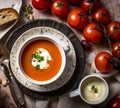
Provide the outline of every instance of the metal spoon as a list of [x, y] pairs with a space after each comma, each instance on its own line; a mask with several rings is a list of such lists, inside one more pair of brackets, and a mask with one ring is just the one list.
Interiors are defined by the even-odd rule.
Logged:
[[7, 49], [2, 45], [0, 43], [0, 66], [3, 72], [4, 72], [10, 83], [9, 82], [9, 87], [11, 91], [11, 95], [12, 94], [14, 100], [19, 107], [26, 105], [25, 104], [24, 98], [22, 93], [13, 75], [10, 69], [9, 64], [9, 53]]

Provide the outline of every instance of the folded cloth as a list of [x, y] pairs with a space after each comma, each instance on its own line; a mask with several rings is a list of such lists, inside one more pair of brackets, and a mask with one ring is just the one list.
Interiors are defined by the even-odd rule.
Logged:
[[26, 104], [27, 108], [81, 108], [79, 107], [86, 108], [92, 108], [92, 107], [81, 100], [80, 97], [76, 97], [72, 99], [73, 98], [69, 98], [68, 94], [64, 94], [66, 95], [63, 95], [57, 98], [54, 98], [46, 100], [36, 100], [26, 95], [25, 96]]

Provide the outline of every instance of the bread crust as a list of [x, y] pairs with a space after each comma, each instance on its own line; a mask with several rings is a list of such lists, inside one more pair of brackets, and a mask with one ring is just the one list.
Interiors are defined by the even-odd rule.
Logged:
[[13, 21], [19, 19], [19, 14], [18, 13], [15, 9], [11, 8], [2, 8], [4, 9], [0, 9], [0, 26]]

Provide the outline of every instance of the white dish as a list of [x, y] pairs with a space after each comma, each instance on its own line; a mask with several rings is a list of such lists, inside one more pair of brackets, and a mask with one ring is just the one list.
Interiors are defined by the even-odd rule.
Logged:
[[[34, 91], [43, 92], [47, 92], [52, 91], [58, 89], [64, 85], [69, 81], [73, 74], [75, 69], [76, 63], [76, 56], [74, 48], [71, 42], [70, 41], [64, 34], [57, 30], [50, 27], [35, 27], [33, 28], [32, 28], [26, 31], [22, 34], [20, 36], [15, 42], [11, 50], [10, 61], [10, 65], [13, 73], [16, 78], [19, 82], [20, 83], [27, 88]], [[18, 67], [19, 67], [16, 62], [17, 58], [17, 56], [16, 56], [19, 51], [19, 46], [23, 44], [25, 40], [31, 37], [35, 37], [38, 36], [46, 36], [50, 37], [52, 36], [55, 40], [59, 41], [62, 46], [65, 47], [68, 45], [70, 48], [70, 50], [68, 54], [67, 52], [67, 57], [68, 61], [67, 66], [61, 77], [59, 79], [52, 83], [47, 85], [37, 85], [32, 83], [27, 80], [26, 79], [21, 73], [22, 72], [20, 72]]]
[[[19, 70], [21, 73], [22, 74], [25, 76], [28, 81], [30, 81], [35, 84], [40, 85], [46, 85], [52, 83], [58, 79], [60, 76], [61, 78], [62, 73], [63, 73], [65, 68], [67, 64], [66, 55], [69, 51], [69, 46], [67, 43], [66, 46], [67, 44], [66, 48], [67, 46], [66, 51], [60, 42], [59, 44], [59, 41], [56, 41], [59, 39], [54, 39], [51, 34], [51, 36], [42, 35], [40, 37], [39, 34], [38, 35], [29, 37], [27, 41], [27, 38], [21, 45], [17, 54], [18, 54], [17, 58], [18, 57], [16, 61], [17, 65], [18, 67], [19, 65]], [[61, 54], [61, 57], [62, 61], [60, 69], [58, 70], [56, 75], [51, 78], [51, 79], [43, 81], [38, 81], [31, 78], [23, 71], [24, 69], [22, 67], [22, 62], [21, 64], [22, 59], [21, 56], [24, 49], [26, 49], [27, 45], [31, 43], [36, 41], [37, 39], [37, 41], [40, 40], [38, 41], [42, 40], [46, 40], [57, 46], [57, 47], [59, 50]], [[57, 57], [57, 62], [53, 64], [55, 65], [53, 66], [54, 68], [53, 70], [49, 70], [49, 72], [55, 71], [54, 70], [59, 63], [58, 59]], [[52, 60], [52, 57], [49, 52], [48, 52], [49, 60]], [[54, 54], [56, 53], [52, 48], [48, 48], [51, 49]], [[30, 73], [31, 71], [31, 69], [30, 71], [28, 66], [27, 69]], [[42, 52], [43, 50], [45, 51], [47, 50], [42, 48]], [[30, 47], [32, 47], [33, 44], [32, 43]], [[30, 62], [29, 59], [28, 62]], [[40, 43], [39, 46], [40, 48]], [[25, 62], [27, 62], [26, 60]], [[39, 72], [40, 74], [40, 71]]]
[[84, 77], [79, 84], [78, 88], [77, 89], [70, 92], [69, 95], [71, 97], [79, 96], [83, 99], [82, 100], [89, 104], [94, 105], [100, 104], [101, 103], [105, 101], [109, 94], [109, 88], [108, 84], [102, 77], [95, 75], [88, 75]]
[[[20, 12], [20, 11], [22, 4], [22, 0], [0, 0], [0, 9], [5, 8], [14, 8], [19, 14]], [[18, 21], [17, 19], [16, 21], [10, 24], [6, 27], [7, 26], [3, 27], [0, 27], [0, 39], [14, 26]]]

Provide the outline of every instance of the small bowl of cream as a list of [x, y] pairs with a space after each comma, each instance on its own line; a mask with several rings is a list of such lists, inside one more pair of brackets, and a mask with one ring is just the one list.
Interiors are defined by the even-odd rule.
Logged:
[[81, 80], [81, 81], [79, 85], [78, 89], [71, 92], [70, 93], [70, 97], [73, 97], [79, 95], [82, 99], [84, 101], [89, 104], [94, 105], [99, 104], [105, 101], [108, 96], [109, 92], [109, 87], [107, 83], [102, 77], [95, 75], [89, 75], [85, 77]]

